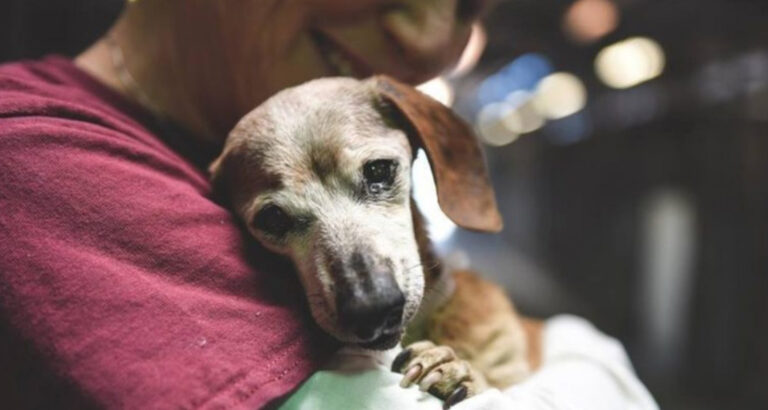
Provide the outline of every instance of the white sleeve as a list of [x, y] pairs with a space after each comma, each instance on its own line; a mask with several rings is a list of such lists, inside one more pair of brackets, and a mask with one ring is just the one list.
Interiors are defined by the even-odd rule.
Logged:
[[[543, 333], [542, 366], [526, 381], [502, 392], [493, 388], [452, 407], [456, 410], [483, 410], [512, 408], [522, 410], [658, 410], [658, 406], [634, 373], [624, 350], [619, 342], [601, 333], [585, 320], [572, 316], [559, 316], [546, 321]], [[442, 401], [418, 390], [415, 385], [405, 390], [399, 387], [401, 375], [389, 372], [389, 364], [397, 351], [381, 353], [343, 348], [334, 358], [327, 368], [316, 373], [282, 406], [286, 409], [366, 409], [377, 410], [442, 409]]]

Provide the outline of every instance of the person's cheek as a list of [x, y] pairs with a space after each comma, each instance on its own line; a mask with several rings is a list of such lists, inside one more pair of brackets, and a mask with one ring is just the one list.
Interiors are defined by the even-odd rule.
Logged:
[[306, 0], [252, 0], [248, 2], [237, 2], [226, 0], [230, 7], [223, 7], [225, 13], [219, 22], [222, 53], [227, 56], [226, 63], [227, 70], [224, 76], [234, 85], [231, 93], [243, 114], [284, 88], [327, 75], [323, 68], [314, 45], [309, 38], [307, 27], [311, 14], [306, 4]]

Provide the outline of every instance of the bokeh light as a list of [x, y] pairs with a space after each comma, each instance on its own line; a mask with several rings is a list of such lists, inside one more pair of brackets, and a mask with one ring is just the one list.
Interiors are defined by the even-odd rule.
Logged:
[[[584, 109], [587, 102], [587, 90], [582, 81], [574, 74], [561, 72], [535, 77], [530, 74], [533, 72], [540, 76], [546, 71], [541, 68], [552, 69], [548, 64], [539, 66], [538, 62], [548, 61], [542, 57], [535, 55], [534, 64], [527, 63], [529, 68], [538, 66], [538, 70], [524, 70], [520, 72], [527, 74], [527, 78], [509, 78], [506, 84], [513, 83], [518, 86], [511, 91], [500, 101], [493, 101], [482, 106], [476, 116], [476, 126], [482, 140], [488, 145], [499, 146], [510, 144], [523, 135], [535, 132], [545, 126], [548, 121], [560, 120], [573, 115]], [[581, 127], [578, 136], [566, 139], [574, 142], [580, 139], [585, 127]], [[519, 59], [491, 77], [498, 76], [510, 67], [519, 63]], [[486, 90], [489, 95], [492, 91], [500, 94], [498, 90]], [[489, 78], [483, 84], [496, 81]], [[536, 82], [529, 82], [536, 77]], [[520, 70], [519, 67], [512, 70]]]
[[573, 74], [564, 72], [558, 72], [545, 77], [537, 86], [534, 100], [534, 104], [537, 110], [546, 118], [552, 120], [560, 119], [574, 114], [580, 111], [585, 107], [587, 100], [587, 90], [583, 83], [578, 77]]
[[570, 38], [579, 43], [590, 43], [595, 41], [615, 30], [619, 22], [619, 11], [616, 5], [610, 0], [578, 0], [569, 8], [564, 17], [563, 24], [563, 28]]
[[510, 109], [508, 103], [502, 102], [498, 103], [492, 103], [487, 105], [478, 113], [477, 120], [477, 125], [480, 137], [486, 144], [494, 146], [503, 146], [513, 142], [521, 135], [509, 130], [502, 121], [502, 117], [506, 111]]
[[526, 91], [519, 91], [511, 93], [506, 100], [508, 109], [502, 112], [501, 120], [505, 127], [511, 132], [515, 134], [526, 134], [536, 131], [544, 125], [545, 119], [539, 112], [534, 105], [534, 99], [533, 94]]
[[654, 40], [644, 37], [635, 37], [611, 45], [603, 49], [595, 59], [595, 69], [600, 80], [610, 87], [620, 89], [629, 88], [658, 77], [662, 74], [665, 66], [665, 56], [662, 47]]
[[547, 58], [540, 54], [534, 53], [529, 53], [520, 56], [484, 80], [478, 88], [477, 93], [478, 102], [481, 107], [491, 103], [503, 101], [510, 93], [521, 90], [532, 91], [536, 86], [540, 80], [553, 72], [553, 68], [551, 63]]

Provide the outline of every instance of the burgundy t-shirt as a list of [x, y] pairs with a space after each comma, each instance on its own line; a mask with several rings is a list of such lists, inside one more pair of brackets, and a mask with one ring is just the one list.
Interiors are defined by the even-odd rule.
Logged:
[[38, 61], [0, 65], [0, 406], [61, 408], [93, 406], [115, 408], [251, 408], [261, 406], [293, 390], [335, 346], [311, 321], [293, 270], [251, 242], [228, 210], [212, 199], [205, 167], [219, 147], [206, 145], [172, 127], [155, 125], [146, 113], [63, 58], [51, 57]]

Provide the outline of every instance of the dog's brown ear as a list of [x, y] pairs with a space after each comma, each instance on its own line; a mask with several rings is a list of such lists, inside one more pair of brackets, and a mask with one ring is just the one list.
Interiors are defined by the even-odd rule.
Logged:
[[237, 170], [238, 162], [241, 160], [237, 150], [227, 145], [219, 156], [209, 165], [208, 169], [211, 185], [211, 197], [220, 203], [232, 205], [232, 201], [236, 200], [231, 196], [235, 196], [243, 190], [235, 187], [248, 187]]
[[434, 175], [439, 204], [444, 213], [459, 226], [476, 231], [497, 232], [502, 229], [503, 223], [497, 207], [494, 193], [485, 167], [483, 155], [477, 139], [469, 126], [449, 108], [417, 90], [387, 76], [380, 75], [367, 80], [372, 83], [376, 94], [384, 104], [392, 104], [407, 122], [409, 137], [425, 149]]

